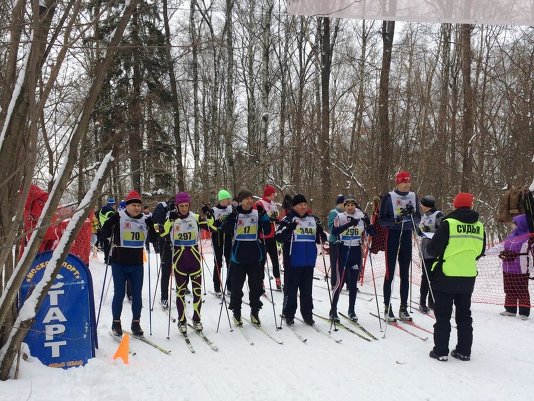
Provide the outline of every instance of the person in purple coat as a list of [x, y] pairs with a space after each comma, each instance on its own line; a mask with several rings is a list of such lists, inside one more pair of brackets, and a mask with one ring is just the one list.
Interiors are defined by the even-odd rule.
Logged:
[[534, 251], [534, 234], [529, 232], [526, 215], [522, 214], [513, 218], [513, 223], [517, 226], [505, 240], [504, 245], [504, 250], [498, 255], [502, 260], [503, 277], [505, 297], [505, 310], [500, 314], [504, 316], [516, 316], [517, 310], [521, 319], [528, 320], [530, 313], [529, 278], [529, 270], [534, 271], [533, 267]]

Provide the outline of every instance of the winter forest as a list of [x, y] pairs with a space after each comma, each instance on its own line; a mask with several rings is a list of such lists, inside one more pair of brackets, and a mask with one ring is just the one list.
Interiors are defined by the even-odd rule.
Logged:
[[[368, 211], [373, 197], [392, 189], [395, 173], [401, 169], [411, 171], [415, 193], [435, 195], [442, 210], [449, 211], [452, 198], [459, 190], [472, 192], [492, 242], [502, 239], [507, 230], [494, 221], [501, 190], [507, 185], [527, 185], [533, 180], [532, 153], [534, 146], [534, 30], [530, 27], [410, 23], [292, 16], [286, 12], [286, 0], [7, 0], [0, 3], [0, 266], [6, 266], [0, 279], [2, 337], [0, 343], [5, 345], [15, 315], [8, 280], [18, 281], [17, 272], [28, 267], [57, 205], [78, 205], [79, 217], [71, 221], [74, 233], [93, 207], [99, 207], [110, 194], [120, 199], [133, 187], [153, 204], [182, 189], [193, 195], [193, 209], [213, 199], [220, 187], [235, 193], [245, 187], [258, 194], [265, 183], [274, 184], [281, 194], [305, 193], [315, 213], [324, 219], [338, 193], [352, 193]], [[22, 258], [14, 257], [20, 237], [24, 200], [32, 183], [50, 192], [47, 208]], [[7, 376], [6, 358], [0, 368], [0, 377]]]

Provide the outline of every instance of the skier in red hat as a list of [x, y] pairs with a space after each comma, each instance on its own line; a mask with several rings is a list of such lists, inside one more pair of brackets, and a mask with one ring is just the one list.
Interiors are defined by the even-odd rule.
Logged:
[[149, 231], [154, 231], [152, 220], [142, 213], [142, 199], [138, 192], [131, 190], [125, 198], [125, 209], [114, 213], [105, 223], [102, 229], [102, 237], [111, 239], [112, 247], [110, 256], [114, 288], [114, 294], [112, 304], [113, 321], [112, 326], [112, 334], [121, 338], [123, 333], [121, 322], [122, 305], [125, 294], [125, 283], [130, 280], [132, 288], [132, 317], [131, 329], [134, 336], [144, 336], [140, 324], [140, 319], [142, 307], [142, 290], [144, 273], [143, 266], [143, 258], [144, 244]]

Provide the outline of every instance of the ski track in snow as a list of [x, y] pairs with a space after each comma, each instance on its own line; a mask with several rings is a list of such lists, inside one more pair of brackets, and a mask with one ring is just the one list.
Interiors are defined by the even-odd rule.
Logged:
[[[216, 331], [220, 300], [207, 293], [202, 309], [202, 319], [206, 336], [220, 348], [216, 353], [197, 335], [189, 329], [189, 337], [196, 352], [192, 354], [179, 334], [175, 323], [171, 323], [171, 337], [167, 340], [167, 320], [164, 314], [156, 310], [152, 314], [152, 336], [149, 335], [148, 302], [148, 269], [146, 265], [143, 295], [144, 308], [141, 323], [147, 337], [172, 352], [167, 355], [132, 337], [130, 346], [137, 354], [130, 357], [129, 366], [112, 358], [118, 344], [110, 337], [112, 286], [103, 304], [98, 332], [100, 348], [93, 359], [84, 367], [65, 370], [44, 367], [35, 357], [21, 362], [19, 379], [0, 383], [0, 401], [33, 399], [38, 401], [69, 399], [80, 401], [117, 399], [122, 401], [165, 400], [217, 401], [224, 400], [248, 401], [253, 400], [318, 400], [341, 399], [413, 401], [490, 400], [526, 400], [532, 397], [530, 350], [534, 344], [534, 320], [525, 321], [499, 315], [501, 306], [473, 304], [474, 342], [471, 362], [461, 362], [451, 357], [444, 364], [427, 357], [433, 345], [432, 335], [426, 343], [393, 327], [388, 327], [387, 338], [383, 339], [376, 320], [368, 312], [376, 312], [376, 303], [357, 300], [356, 309], [360, 323], [380, 339], [369, 343], [344, 330], [334, 332], [335, 338], [344, 339], [339, 345], [297, 321], [295, 327], [308, 341], [304, 345], [283, 323], [283, 329], [276, 332], [271, 304], [266, 301], [260, 314], [264, 328], [283, 341], [285, 345], [279, 345], [246, 322], [243, 326], [255, 345], [249, 345], [239, 330], [230, 331], [224, 309], [218, 334]], [[91, 264], [97, 308], [106, 265], [93, 259]], [[314, 296], [324, 301], [315, 303], [314, 312], [327, 316], [329, 307], [327, 292], [314, 288]], [[418, 324], [431, 330], [434, 321], [413, 311], [412, 315]], [[130, 329], [131, 305], [125, 301], [122, 314], [123, 327]], [[277, 292], [275, 296], [277, 318], [281, 312], [282, 294]], [[209, 245], [204, 244], [206, 261], [211, 269], [213, 264]], [[348, 297], [341, 295], [338, 310], [346, 312]], [[151, 254], [153, 286], [157, 271], [155, 254]], [[328, 323], [316, 318], [316, 324], [326, 333], [330, 327]], [[206, 271], [206, 290], [212, 290], [211, 275]], [[456, 331], [453, 327], [451, 334], [450, 349], [455, 347]], [[242, 314], [248, 319], [250, 308], [243, 304]], [[364, 286], [363, 291], [374, 292], [372, 287]], [[394, 308], [398, 308], [398, 300], [393, 299]], [[191, 315], [191, 304], [187, 304], [188, 314]], [[397, 282], [393, 293], [398, 294]], [[244, 299], [248, 299], [246, 286]], [[172, 301], [174, 316], [176, 306]], [[377, 289], [381, 293], [381, 281]]]

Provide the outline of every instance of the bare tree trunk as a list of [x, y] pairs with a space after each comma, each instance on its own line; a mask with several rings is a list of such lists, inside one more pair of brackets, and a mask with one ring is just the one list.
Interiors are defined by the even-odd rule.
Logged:
[[137, 12], [132, 15], [131, 34], [132, 42], [134, 46], [132, 59], [134, 60], [133, 66], [132, 87], [130, 103], [130, 114], [129, 118], [130, 124], [126, 124], [129, 129], [128, 135], [129, 143], [129, 149], [130, 167], [133, 189], [141, 193], [141, 151], [143, 148], [142, 135], [143, 115], [142, 117], [141, 96], [142, 76], [140, 63], [135, 61], [139, 59], [136, 56], [140, 54], [139, 50], [142, 45], [139, 38], [139, 18]]
[[466, 24], [462, 24], [461, 29], [461, 49], [462, 55], [461, 60], [463, 84], [463, 109], [462, 132], [462, 164], [463, 168], [461, 180], [461, 190], [467, 193], [471, 184], [472, 174], [472, 158], [471, 143], [474, 132], [473, 119], [473, 90], [471, 82], [471, 63], [472, 59], [471, 42], [471, 34], [473, 26]]
[[395, 21], [383, 21], [382, 28], [382, 39], [383, 43], [382, 60], [382, 64], [379, 87], [378, 108], [378, 129], [380, 137], [380, 150], [377, 169], [378, 173], [378, 190], [381, 192], [387, 192], [389, 188], [389, 182], [388, 177], [391, 172], [391, 153], [392, 149], [391, 142], [389, 120], [389, 84], [394, 33], [395, 25]]
[[195, 0], [191, 0], [190, 7], [190, 26], [189, 28], [191, 41], [192, 59], [191, 71], [193, 86], [193, 147], [194, 169], [194, 177], [198, 177], [200, 165], [200, 139], [199, 126], [200, 118], [198, 94], [199, 89], [198, 58], [198, 46], [199, 44], [196, 30], [195, 13], [196, 15], [197, 1]]
[[182, 143], [180, 133], [180, 113], [178, 101], [178, 95], [176, 75], [174, 69], [174, 65], [171, 53], [171, 35], [169, 23], [168, 7], [167, 9], [168, 0], [163, 0], [163, 15], [165, 34], [165, 42], [169, 76], [171, 91], [171, 97], [173, 117], [173, 131], [175, 142], [175, 159], [177, 172], [176, 177], [177, 185], [180, 190], [184, 190], [185, 186], [184, 169], [182, 161]]
[[225, 119], [224, 146], [225, 157], [227, 165], [225, 169], [224, 185], [232, 189], [232, 192], [235, 194], [237, 190], [236, 186], [235, 165], [233, 151], [233, 140], [235, 103], [234, 86], [234, 72], [233, 29], [232, 12], [234, 4], [234, 0], [226, 0], [226, 7], [225, 14], [226, 20], [227, 70], [225, 108], [226, 115]]
[[331, 18], [319, 18], [320, 46], [321, 52], [320, 56], [321, 68], [321, 117], [319, 141], [319, 149], [322, 156], [321, 183], [323, 196], [321, 197], [320, 208], [320, 217], [324, 220], [328, 212], [331, 194], [331, 166], [330, 119], [330, 78], [332, 66], [333, 51], [339, 26], [336, 22], [333, 35], [331, 36], [330, 26]]
[[262, 32], [262, 60], [261, 83], [261, 107], [262, 109], [260, 131], [261, 139], [258, 150], [261, 175], [260, 176], [260, 181], [266, 177], [268, 173], [267, 170], [268, 167], [266, 157], [268, 150], [268, 132], [270, 111], [269, 110], [269, 97], [271, 84], [270, 81], [270, 66], [271, 28], [272, 13], [274, 5], [272, 0], [267, 0], [263, 17]]

